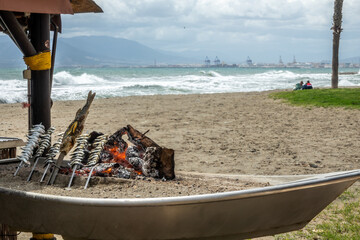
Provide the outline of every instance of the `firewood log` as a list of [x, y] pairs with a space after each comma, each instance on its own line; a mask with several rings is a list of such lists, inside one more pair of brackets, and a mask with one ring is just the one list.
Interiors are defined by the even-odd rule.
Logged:
[[127, 129], [130, 139], [130, 141], [134, 141], [138, 144], [140, 143], [144, 148], [145, 149], [149, 147], [155, 147], [156, 149], [154, 156], [158, 161], [160, 163], [158, 167], [159, 172], [159, 176], [169, 180], [175, 178], [175, 171], [174, 150], [161, 147], [151, 139], [144, 134], [135, 129], [130, 125], [127, 125]]

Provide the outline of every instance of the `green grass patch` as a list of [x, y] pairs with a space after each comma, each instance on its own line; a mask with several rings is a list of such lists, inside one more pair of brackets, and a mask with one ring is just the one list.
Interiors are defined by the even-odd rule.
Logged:
[[274, 99], [282, 99], [292, 104], [297, 105], [305, 106], [328, 107], [341, 107], [355, 109], [360, 109], [360, 88], [340, 88], [336, 89], [321, 89], [303, 90], [280, 92], [273, 93], [269, 95]]

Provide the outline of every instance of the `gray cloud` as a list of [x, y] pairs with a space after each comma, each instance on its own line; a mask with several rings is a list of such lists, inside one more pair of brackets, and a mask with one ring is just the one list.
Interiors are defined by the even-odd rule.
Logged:
[[[95, 0], [104, 10], [104, 14], [81, 14], [73, 16], [63, 16], [63, 37], [68, 37], [82, 35], [104, 35], [125, 38], [137, 41], [154, 48], [173, 51], [216, 52], [232, 60], [239, 58], [243, 59], [248, 55], [260, 55], [259, 60], [267, 61], [287, 53], [292, 60], [292, 55], [297, 55], [299, 60], [320, 60], [331, 56], [331, 51], [328, 47], [331, 36], [330, 28], [332, 23], [333, 1], [325, 0], [183, 0], [134, 0], [130, 1], [120, 0]], [[342, 39], [346, 44], [353, 44], [354, 48], [350, 51], [348, 47], [342, 46], [344, 57], [354, 56], [360, 50], [354, 42], [360, 38], [359, 24], [360, 1], [348, 0], [344, 2], [344, 20], [343, 24], [344, 32]]]

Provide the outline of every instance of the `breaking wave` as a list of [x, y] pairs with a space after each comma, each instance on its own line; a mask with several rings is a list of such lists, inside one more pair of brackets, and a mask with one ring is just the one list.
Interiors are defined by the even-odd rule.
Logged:
[[[54, 74], [54, 80], [52, 90], [52, 100], [78, 100], [86, 98], [88, 91], [92, 90], [97, 93], [97, 98], [122, 97], [126, 96], [147, 95], [178, 94], [192, 94], [234, 92], [265, 91], [276, 89], [292, 89], [297, 82], [304, 81], [310, 81], [315, 88], [320, 87], [330, 87], [331, 81], [331, 75], [330, 70], [306, 69], [298, 69], [294, 70], [282, 69], [263, 69], [219, 68], [215, 69], [181, 68], [161, 68], [157, 69], [137, 68], [121, 68], [117, 69], [113, 68], [94, 68], [90, 69], [65, 69]], [[15, 75], [12, 72], [7, 78], [5, 73], [0, 75], [0, 103], [8, 103], [23, 102], [27, 101], [27, 81], [11, 78]], [[339, 86], [360, 86], [360, 74], [355, 74], [351, 75], [339, 75]]]
[[102, 78], [91, 74], [84, 73], [78, 76], [75, 75], [75, 76], [66, 71], [62, 71], [55, 74], [54, 75], [53, 80], [54, 78], [54, 85], [60, 86], [61, 85], [88, 85], [100, 83], [106, 80]]
[[219, 73], [215, 71], [200, 71], [201, 74], [206, 76], [215, 77], [221, 77], [223, 76]]

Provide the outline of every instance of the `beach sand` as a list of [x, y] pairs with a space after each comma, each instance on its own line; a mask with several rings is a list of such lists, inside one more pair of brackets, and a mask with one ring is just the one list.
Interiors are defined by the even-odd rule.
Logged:
[[[103, 99], [95, 99], [91, 107], [85, 126], [84, 132], [99, 131], [109, 135], [128, 124], [143, 132], [150, 130], [146, 135], [160, 145], [175, 150], [175, 171], [208, 173], [264, 175], [294, 175], [323, 173], [356, 169], [360, 169], [360, 136], [359, 131], [360, 111], [338, 108], [296, 107], [283, 102], [269, 98], [269, 92], [251, 92], [247, 93], [230, 93], [222, 94], [143, 96]], [[24, 138], [27, 131], [27, 109], [23, 109], [20, 104], [0, 104], [0, 136]], [[73, 119], [77, 110], [83, 106], [86, 101], [56, 101], [52, 109], [52, 125], [60, 132], [64, 131]]]
[[[229, 93], [223, 94], [143, 96], [103, 99], [95, 99], [91, 107], [85, 126], [84, 132], [99, 131], [109, 135], [128, 124], [143, 132], [150, 130], [147, 135], [160, 145], [175, 150], [175, 171], [239, 174], [277, 175], [296, 174], [309, 174], [348, 170], [360, 168], [360, 111], [337, 108], [296, 107], [278, 100], [274, 100], [268, 97], [269, 92], [251, 92], [249, 93]], [[17, 137], [24, 140], [27, 132], [27, 109], [23, 109], [20, 104], [0, 104], [0, 136]], [[83, 106], [86, 101], [56, 101], [52, 109], [52, 125], [56, 128], [56, 132], [64, 131], [73, 119], [77, 110]]]

